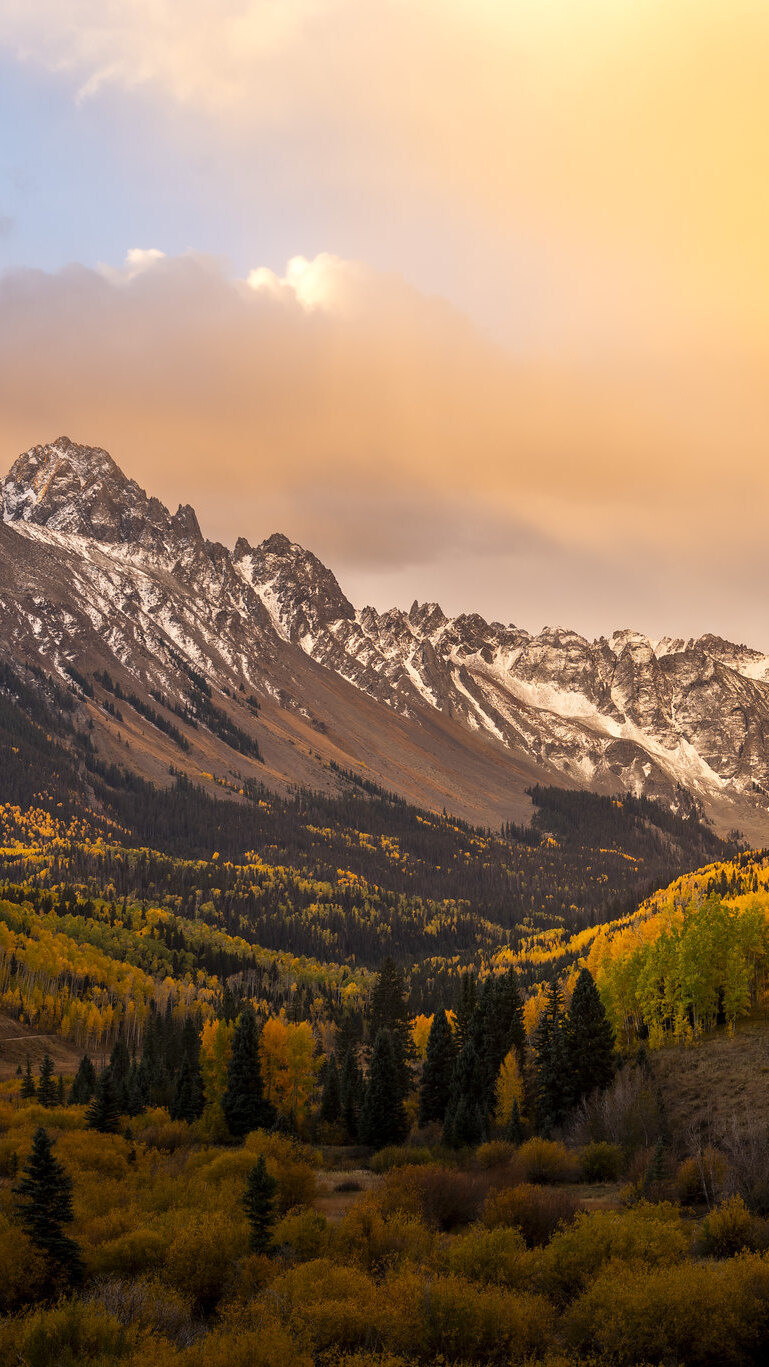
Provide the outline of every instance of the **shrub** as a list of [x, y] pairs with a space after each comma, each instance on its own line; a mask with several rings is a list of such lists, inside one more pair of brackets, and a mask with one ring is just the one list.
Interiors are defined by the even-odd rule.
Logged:
[[323, 1215], [309, 1208], [290, 1212], [273, 1229], [273, 1246], [301, 1261], [305, 1261], [322, 1256], [326, 1252], [330, 1233], [327, 1221]]
[[150, 1271], [162, 1262], [168, 1246], [168, 1238], [156, 1230], [141, 1227], [124, 1232], [119, 1238], [104, 1244], [92, 1253], [88, 1260], [88, 1268], [91, 1273], [104, 1276], [115, 1275], [131, 1276]]
[[447, 1231], [477, 1218], [486, 1185], [478, 1175], [436, 1165], [422, 1167], [411, 1167], [392, 1170], [376, 1191], [370, 1194], [368, 1201], [387, 1215], [399, 1210], [422, 1219], [431, 1227]]
[[309, 1338], [317, 1352], [335, 1346], [351, 1348], [365, 1345], [372, 1337], [372, 1327], [377, 1317], [377, 1291], [372, 1281], [359, 1269], [338, 1266], [327, 1259], [318, 1259], [303, 1264], [276, 1278], [270, 1290], [275, 1303], [292, 1328]]
[[432, 1155], [428, 1148], [423, 1148], [403, 1146], [388, 1146], [375, 1153], [369, 1163], [370, 1170], [379, 1174], [388, 1172], [396, 1168], [430, 1164]]
[[334, 1234], [334, 1248], [342, 1258], [353, 1258], [361, 1262], [367, 1270], [378, 1271], [386, 1266], [410, 1259], [415, 1261], [428, 1259], [431, 1253], [435, 1237], [432, 1231], [416, 1216], [396, 1211], [385, 1218], [378, 1210], [359, 1202], [346, 1214]]
[[481, 1217], [486, 1227], [511, 1226], [518, 1228], [529, 1246], [545, 1245], [559, 1226], [573, 1219], [579, 1205], [568, 1192], [527, 1184], [521, 1184], [492, 1193], [484, 1204]]
[[246, 1252], [248, 1245], [248, 1234], [245, 1221], [241, 1218], [234, 1219], [216, 1211], [193, 1215], [185, 1213], [185, 1223], [173, 1238], [166, 1260], [164, 1276], [176, 1290], [189, 1299], [195, 1308], [203, 1313], [210, 1313], [222, 1297], [233, 1274], [235, 1260]]
[[535, 1137], [522, 1144], [517, 1152], [526, 1181], [534, 1183], [552, 1183], [577, 1181], [580, 1174], [580, 1164], [577, 1155], [560, 1142]]
[[17, 1224], [12, 1223], [4, 1216], [0, 1215], [0, 1313], [7, 1314], [34, 1300], [41, 1293], [46, 1277], [45, 1263], [24, 1232]]
[[578, 1143], [605, 1141], [619, 1145], [625, 1153], [633, 1154], [639, 1148], [652, 1148], [659, 1137], [664, 1124], [659, 1099], [653, 1082], [642, 1067], [624, 1067], [617, 1073], [613, 1082], [605, 1091], [595, 1093], [585, 1101], [579, 1109], [572, 1127], [571, 1137]]
[[476, 1363], [521, 1361], [541, 1352], [545, 1348], [552, 1319], [552, 1310], [541, 1296], [516, 1294], [493, 1287], [473, 1285], [452, 1274], [426, 1279], [422, 1271], [405, 1270], [388, 1277], [383, 1289], [386, 1314], [380, 1326], [386, 1346], [401, 1352], [432, 1360], [440, 1355], [451, 1361], [462, 1359]]
[[20, 1317], [0, 1320], [0, 1362], [19, 1363], [27, 1367], [82, 1367], [90, 1363], [102, 1363], [125, 1356], [132, 1344], [130, 1332], [114, 1318], [96, 1306], [77, 1300], [69, 1300], [50, 1308], [41, 1308]]
[[184, 1367], [312, 1367], [312, 1360], [309, 1354], [300, 1348], [284, 1327], [271, 1318], [261, 1316], [258, 1328], [236, 1323], [228, 1324], [209, 1333], [184, 1354], [183, 1361]]
[[755, 1247], [755, 1222], [740, 1195], [735, 1195], [723, 1202], [706, 1216], [702, 1224], [700, 1234], [700, 1247], [705, 1254], [719, 1258], [730, 1257], [744, 1249]]
[[441, 1251], [440, 1262], [445, 1269], [469, 1280], [521, 1289], [531, 1284], [532, 1256], [519, 1229], [502, 1225], [489, 1229], [482, 1225], [477, 1225], [451, 1238]]
[[763, 1360], [769, 1321], [769, 1263], [759, 1255], [748, 1254], [724, 1263], [697, 1264], [687, 1261], [676, 1266], [647, 1269], [640, 1265], [626, 1266], [610, 1263], [576, 1302], [563, 1323], [568, 1339], [576, 1349], [605, 1356], [617, 1367], [634, 1367], [638, 1362], [684, 1364], [688, 1367], [738, 1367]]
[[537, 1286], [548, 1295], [561, 1302], [572, 1299], [596, 1276], [604, 1265], [613, 1260], [642, 1262], [646, 1266], [670, 1266], [684, 1259], [691, 1246], [691, 1236], [684, 1228], [678, 1207], [641, 1204], [631, 1211], [621, 1212], [612, 1211], [578, 1212], [571, 1227], [558, 1230], [540, 1256], [536, 1272]]
[[726, 1156], [712, 1146], [708, 1146], [699, 1153], [685, 1160], [679, 1165], [676, 1175], [676, 1182], [679, 1199], [684, 1203], [693, 1204], [704, 1202], [711, 1206], [724, 1194], [729, 1178], [729, 1165]]
[[624, 1167], [624, 1154], [621, 1146], [604, 1141], [595, 1141], [582, 1148], [579, 1155], [582, 1177], [585, 1182], [591, 1183], [614, 1182], [620, 1177]]
[[485, 1171], [509, 1165], [517, 1155], [517, 1148], [506, 1140], [493, 1140], [479, 1146], [475, 1154], [475, 1161], [478, 1167]]
[[97, 1174], [101, 1177], [123, 1180], [128, 1172], [128, 1157], [130, 1146], [122, 1136], [103, 1134], [93, 1130], [82, 1130], [61, 1135], [57, 1140], [56, 1155], [72, 1173], [79, 1169], [85, 1172]]
[[199, 1330], [190, 1319], [189, 1307], [184, 1299], [153, 1281], [111, 1278], [96, 1281], [86, 1299], [124, 1326], [162, 1335], [177, 1347], [186, 1347], [199, 1336]]

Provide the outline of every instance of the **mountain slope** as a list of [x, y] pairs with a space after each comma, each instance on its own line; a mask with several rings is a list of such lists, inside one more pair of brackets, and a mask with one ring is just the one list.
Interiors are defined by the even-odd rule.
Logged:
[[769, 833], [769, 658], [714, 637], [653, 642], [627, 629], [593, 643], [568, 630], [547, 628], [537, 635], [470, 615], [448, 619], [437, 604], [414, 604], [409, 612], [354, 608], [329, 570], [314, 555], [277, 534], [255, 548], [241, 538], [233, 551], [203, 538], [193, 509], [182, 506], [173, 514], [122, 473], [106, 452], [61, 439], [21, 455], [0, 487], [0, 653], [57, 675], [74, 696], [82, 725], [105, 762], [122, 764], [155, 781], [166, 781], [170, 769], [237, 789], [254, 777], [277, 789], [298, 783], [331, 789], [340, 786], [333, 767], [350, 768], [419, 804], [489, 823], [523, 819], [531, 809], [525, 791], [534, 781], [655, 796], [683, 812], [695, 801], [724, 829], [738, 825], [759, 842]]

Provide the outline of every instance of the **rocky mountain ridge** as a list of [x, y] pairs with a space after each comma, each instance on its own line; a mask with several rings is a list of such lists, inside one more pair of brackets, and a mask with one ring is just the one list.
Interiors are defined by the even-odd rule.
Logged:
[[537, 634], [470, 614], [450, 618], [434, 603], [383, 612], [349, 603], [332, 572], [313, 554], [277, 533], [254, 548], [242, 537], [232, 551], [203, 537], [193, 508], [183, 505], [173, 514], [126, 476], [106, 452], [61, 438], [20, 455], [0, 487], [0, 650], [69, 679], [106, 673], [146, 703], [140, 719], [126, 719], [118, 737], [107, 697], [80, 698], [108, 754], [124, 748], [127, 727], [134, 761], [159, 778], [170, 744], [147, 717], [148, 698], [189, 744], [191, 771], [231, 784], [258, 771], [222, 737], [240, 732], [257, 736], [265, 760], [258, 772], [267, 783], [328, 783], [341, 766], [404, 793], [411, 799], [488, 820], [525, 812], [524, 788], [537, 779], [607, 792], [626, 789], [684, 807], [693, 797], [719, 824], [769, 832], [769, 656], [715, 637], [655, 641], [628, 629], [593, 642], [566, 628], [546, 628]]

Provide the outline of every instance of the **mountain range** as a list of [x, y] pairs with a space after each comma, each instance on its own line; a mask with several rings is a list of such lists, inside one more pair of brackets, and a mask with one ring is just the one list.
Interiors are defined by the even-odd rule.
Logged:
[[436, 603], [414, 603], [408, 611], [354, 607], [331, 572], [313, 553], [277, 533], [255, 547], [242, 537], [232, 549], [206, 539], [189, 504], [173, 513], [122, 472], [106, 451], [61, 438], [20, 455], [0, 485], [0, 660], [55, 677], [71, 695], [78, 724], [106, 764], [118, 764], [159, 784], [180, 773], [204, 785], [236, 792], [249, 778], [281, 792], [300, 785], [332, 791], [350, 781], [384, 787], [419, 805], [489, 825], [526, 820], [531, 809], [526, 790], [536, 783], [655, 797], [677, 812], [701, 811], [721, 830], [739, 827], [754, 843], [769, 843], [769, 655], [716, 637], [652, 640], [629, 628], [591, 642], [570, 629], [547, 627], [536, 634], [472, 614], [448, 617]]

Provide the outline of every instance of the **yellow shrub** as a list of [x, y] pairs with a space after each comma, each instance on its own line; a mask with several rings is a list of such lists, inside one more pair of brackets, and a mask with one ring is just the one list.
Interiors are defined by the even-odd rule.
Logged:
[[273, 1241], [275, 1248], [288, 1251], [289, 1255], [303, 1261], [320, 1257], [326, 1252], [330, 1235], [328, 1223], [323, 1215], [310, 1209], [289, 1212], [274, 1228]]
[[726, 1188], [729, 1176], [729, 1165], [725, 1155], [709, 1145], [699, 1156], [687, 1158], [679, 1165], [676, 1176], [679, 1199], [686, 1203], [715, 1202], [723, 1193]]
[[517, 1155], [526, 1180], [533, 1183], [556, 1183], [578, 1181], [580, 1174], [580, 1162], [577, 1155], [560, 1142], [535, 1137], [521, 1145]]
[[87, 1258], [89, 1271], [96, 1275], [125, 1276], [138, 1275], [159, 1266], [165, 1256], [169, 1241], [167, 1237], [152, 1228], [139, 1227], [128, 1231], [118, 1238], [104, 1244]]
[[244, 1218], [234, 1221], [218, 1211], [196, 1215], [186, 1215], [185, 1223], [175, 1235], [170, 1245], [163, 1275], [173, 1287], [203, 1311], [210, 1311], [220, 1300], [234, 1274], [234, 1262], [246, 1252], [248, 1244], [247, 1226]]
[[501, 1226], [491, 1229], [477, 1225], [449, 1239], [440, 1252], [440, 1263], [446, 1270], [470, 1280], [516, 1288], [525, 1288], [531, 1281], [532, 1256], [519, 1230], [512, 1227]]
[[4, 1314], [17, 1310], [20, 1306], [33, 1302], [41, 1291], [45, 1278], [45, 1267], [43, 1261], [22, 1229], [0, 1214], [0, 1312]]
[[98, 1307], [76, 1300], [61, 1303], [53, 1308], [39, 1309], [18, 1318], [11, 1318], [0, 1321], [0, 1363], [21, 1363], [25, 1367], [53, 1367], [56, 1363], [66, 1367], [82, 1367], [86, 1364], [120, 1360], [132, 1345], [132, 1333]]
[[618, 1367], [634, 1367], [638, 1363], [676, 1362], [691, 1367], [734, 1367], [763, 1361], [769, 1322], [769, 1262], [758, 1255], [745, 1255], [727, 1262], [698, 1264], [686, 1261], [675, 1266], [647, 1269], [639, 1264], [632, 1266], [609, 1264], [573, 1306], [564, 1324], [569, 1341], [581, 1352], [602, 1354]]
[[702, 1224], [700, 1238], [702, 1250], [707, 1254], [720, 1258], [729, 1257], [744, 1249], [752, 1246], [754, 1221], [741, 1196], [735, 1195], [723, 1202], [706, 1216]]
[[544, 1351], [553, 1317], [551, 1308], [541, 1296], [514, 1293], [487, 1286], [472, 1285], [454, 1274], [427, 1278], [423, 1271], [406, 1270], [390, 1276], [383, 1288], [383, 1315], [379, 1327], [387, 1346], [404, 1353], [431, 1359], [441, 1355], [450, 1360], [458, 1359], [481, 1363], [492, 1361], [518, 1362]]
[[184, 1354], [182, 1367], [312, 1367], [312, 1360], [309, 1354], [300, 1349], [284, 1327], [265, 1317], [256, 1329], [236, 1325], [227, 1325], [208, 1334]]
[[392, 1145], [381, 1149], [371, 1158], [369, 1166], [372, 1171], [379, 1174], [391, 1171], [396, 1168], [408, 1167], [431, 1163], [431, 1153], [429, 1148]]
[[516, 1147], [504, 1140], [493, 1140], [479, 1146], [475, 1154], [475, 1161], [478, 1167], [484, 1170], [492, 1169], [509, 1165], [517, 1153]]
[[317, 1351], [336, 1346], [349, 1348], [364, 1345], [371, 1340], [378, 1302], [377, 1288], [362, 1271], [349, 1267], [341, 1267], [324, 1258], [303, 1264], [277, 1278], [271, 1288], [271, 1294], [279, 1310], [292, 1328], [309, 1337]]
[[365, 1202], [359, 1202], [350, 1209], [334, 1232], [333, 1248], [343, 1258], [357, 1259], [366, 1268], [372, 1270], [407, 1259], [420, 1260], [429, 1258], [433, 1245], [435, 1236], [418, 1217], [397, 1210], [387, 1216]]
[[541, 1290], [560, 1301], [570, 1300], [613, 1259], [628, 1262], [640, 1261], [646, 1266], [670, 1265], [682, 1261], [690, 1250], [691, 1238], [676, 1207], [662, 1207], [663, 1219], [655, 1207], [643, 1204], [630, 1211], [579, 1212], [571, 1227], [559, 1230], [539, 1256], [536, 1278]]
[[79, 1171], [117, 1179], [125, 1178], [129, 1166], [128, 1159], [130, 1144], [119, 1135], [108, 1135], [93, 1131], [84, 1130], [64, 1134], [56, 1141], [56, 1157], [68, 1167], [73, 1176]]
[[585, 1182], [592, 1183], [612, 1182], [619, 1178], [624, 1168], [624, 1153], [621, 1146], [603, 1141], [597, 1141], [585, 1145], [580, 1151], [579, 1156], [582, 1177]]

